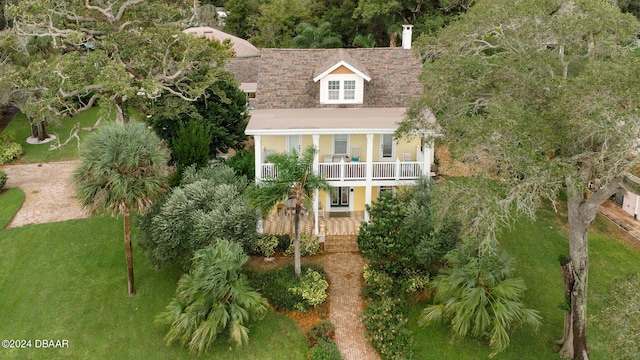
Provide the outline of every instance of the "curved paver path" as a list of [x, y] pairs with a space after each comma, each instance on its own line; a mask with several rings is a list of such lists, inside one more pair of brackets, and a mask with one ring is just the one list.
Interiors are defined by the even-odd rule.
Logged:
[[335, 341], [345, 360], [380, 360], [379, 355], [365, 337], [365, 328], [359, 316], [363, 309], [363, 304], [360, 295], [363, 267], [366, 262], [359, 253], [335, 253], [323, 255], [323, 266], [330, 283], [330, 303], [329, 318], [336, 328], [336, 336]]
[[84, 210], [74, 196], [74, 190], [71, 180], [72, 173], [78, 165], [79, 161], [64, 161], [36, 164], [27, 164], [7, 165], [0, 168], [8, 174], [7, 188], [21, 188], [25, 193], [25, 202], [7, 227], [17, 227], [26, 225], [68, 220], [88, 217], [88, 213]]

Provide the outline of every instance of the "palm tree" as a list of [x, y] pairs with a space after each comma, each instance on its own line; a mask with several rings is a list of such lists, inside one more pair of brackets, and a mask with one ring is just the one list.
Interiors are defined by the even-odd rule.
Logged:
[[264, 179], [248, 192], [252, 205], [266, 215], [276, 204], [289, 199], [294, 199], [295, 205], [294, 226], [295, 230], [294, 243], [294, 269], [296, 277], [301, 275], [300, 257], [300, 214], [303, 207], [309, 208], [315, 189], [329, 189], [328, 183], [323, 177], [312, 172], [312, 165], [316, 150], [313, 146], [309, 146], [299, 155], [295, 150], [289, 153], [278, 153], [267, 156], [266, 161], [275, 165], [277, 176]]
[[493, 349], [492, 356], [505, 349], [509, 343], [508, 331], [512, 324], [526, 324], [538, 328], [541, 318], [538, 311], [525, 308], [521, 300], [526, 288], [522, 279], [510, 277], [511, 269], [511, 259], [506, 253], [496, 254], [496, 250], [485, 250], [485, 254], [480, 254], [475, 244], [467, 243], [461, 247], [448, 253], [445, 257], [448, 267], [428, 284], [435, 292], [434, 304], [425, 308], [419, 319], [419, 324], [426, 325], [435, 322], [448, 322], [455, 337], [463, 337], [469, 335], [476, 337], [488, 337], [490, 345]]
[[135, 295], [133, 268], [133, 259], [131, 246], [130, 215], [131, 211], [145, 212], [166, 187], [168, 150], [155, 134], [139, 123], [110, 123], [99, 128], [96, 133], [88, 137], [80, 151], [81, 163], [74, 175], [77, 196], [82, 205], [93, 214], [109, 213], [113, 216], [123, 215], [124, 227], [124, 236], [128, 274], [128, 295]]
[[334, 33], [331, 29], [331, 25], [329, 22], [325, 22], [316, 27], [308, 23], [302, 22], [297, 27], [298, 34], [293, 40], [295, 48], [339, 48], [343, 46], [341, 38]]
[[242, 267], [249, 259], [239, 243], [214, 238], [212, 245], [196, 252], [193, 259], [193, 265], [189, 273], [182, 276], [179, 281], [175, 296], [166, 308], [156, 319], [158, 323], [170, 325], [170, 329], [165, 338], [168, 345], [178, 340], [184, 345], [188, 343], [190, 351], [197, 351], [199, 354], [207, 350], [221, 332], [228, 327], [231, 339], [238, 345], [248, 342], [248, 330], [244, 325], [251, 316], [262, 317], [267, 312], [268, 302], [256, 291], [249, 286], [246, 278], [242, 273]]
[[354, 38], [352, 45], [355, 47], [364, 48], [373, 48], [376, 46], [376, 42], [374, 36], [371, 34], [364, 35], [360, 34]]

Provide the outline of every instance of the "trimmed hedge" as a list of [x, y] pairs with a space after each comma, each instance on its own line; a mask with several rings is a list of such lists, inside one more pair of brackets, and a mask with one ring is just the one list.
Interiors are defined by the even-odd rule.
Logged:
[[2, 190], [6, 184], [8, 177], [7, 173], [1, 170], [0, 171], [0, 190]]

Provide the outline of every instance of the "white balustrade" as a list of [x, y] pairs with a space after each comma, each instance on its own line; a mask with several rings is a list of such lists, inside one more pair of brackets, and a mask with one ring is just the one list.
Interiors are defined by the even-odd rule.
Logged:
[[[422, 174], [423, 163], [418, 161], [397, 161], [393, 162], [373, 162], [372, 180], [409, 180], [419, 178]], [[364, 162], [341, 162], [337, 163], [318, 163], [318, 171], [326, 180], [333, 181], [359, 181], [366, 180], [366, 174], [367, 164]], [[267, 163], [263, 163], [261, 172], [263, 180], [277, 176], [277, 170], [273, 164]]]

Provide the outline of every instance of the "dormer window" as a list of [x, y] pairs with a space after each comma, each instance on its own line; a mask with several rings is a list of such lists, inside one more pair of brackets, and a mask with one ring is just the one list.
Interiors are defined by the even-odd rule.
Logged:
[[356, 99], [356, 80], [328, 80], [328, 101], [352, 101]]
[[362, 104], [364, 99], [364, 82], [371, 80], [365, 70], [361, 70], [356, 67], [351, 65], [343, 60], [327, 68], [314, 77], [314, 82], [320, 82], [320, 104]]

